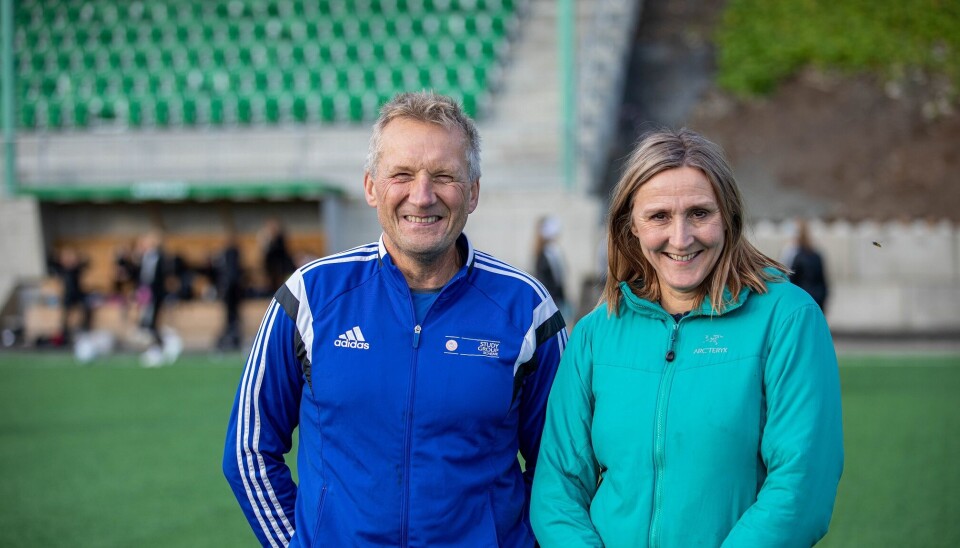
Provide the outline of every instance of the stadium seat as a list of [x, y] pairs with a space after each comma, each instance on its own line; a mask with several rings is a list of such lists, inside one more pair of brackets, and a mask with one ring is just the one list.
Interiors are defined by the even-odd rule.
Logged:
[[37, 124], [36, 113], [36, 103], [29, 101], [23, 101], [20, 106], [20, 122], [21, 127], [29, 129], [35, 128]]

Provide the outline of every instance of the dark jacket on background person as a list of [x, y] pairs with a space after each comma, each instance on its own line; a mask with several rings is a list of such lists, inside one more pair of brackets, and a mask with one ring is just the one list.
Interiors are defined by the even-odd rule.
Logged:
[[791, 282], [808, 292], [823, 311], [828, 297], [828, 287], [824, 271], [823, 260], [821, 254], [810, 248], [799, 247], [790, 266], [793, 272], [789, 277]]

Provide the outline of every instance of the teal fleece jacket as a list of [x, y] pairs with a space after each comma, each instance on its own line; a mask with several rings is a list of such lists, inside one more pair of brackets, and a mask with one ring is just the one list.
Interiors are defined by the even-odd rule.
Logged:
[[532, 492], [531, 521], [538, 541], [544, 548], [563, 547], [810, 547], [825, 535], [830, 521], [843, 463], [840, 391], [837, 362], [831, 336], [821, 310], [804, 291], [789, 283], [769, 282], [763, 295], [745, 289], [722, 314], [714, 315], [708, 301], [678, 322], [657, 304], [636, 297], [624, 283], [620, 315], [608, 315], [604, 305], [577, 322], [549, 397], [546, 423]]

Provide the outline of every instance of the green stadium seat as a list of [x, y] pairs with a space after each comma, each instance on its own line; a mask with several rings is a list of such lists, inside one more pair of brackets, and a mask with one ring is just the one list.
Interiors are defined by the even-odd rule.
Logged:
[[281, 110], [280, 99], [277, 95], [269, 94], [264, 97], [263, 114], [263, 118], [267, 123], [274, 124], [278, 123], [281, 119]]
[[348, 100], [348, 109], [346, 118], [341, 118], [343, 121], [356, 122], [362, 121], [365, 117], [364, 101], [361, 96], [353, 94], [347, 94]]
[[308, 120], [309, 115], [306, 98], [301, 94], [297, 94], [293, 96], [291, 106], [291, 116], [294, 121], [302, 123]]
[[102, 27], [99, 31], [97, 37], [99, 44], [103, 46], [107, 46], [111, 45], [114, 39], [114, 29], [110, 27]]
[[334, 100], [332, 95], [324, 95], [320, 97], [320, 119], [326, 123], [333, 122], [336, 118]]
[[198, 112], [197, 99], [193, 96], [189, 95], [185, 95], [182, 97], [181, 110], [181, 122], [183, 125], [190, 126], [196, 125], [198, 117]]
[[48, 101], [45, 103], [44, 114], [44, 124], [47, 129], [56, 129], [62, 127], [63, 123], [62, 112], [62, 106], [59, 102], [53, 101]]
[[41, 83], [41, 94], [46, 97], [51, 97], [57, 93], [58, 84], [58, 80], [56, 76], [48, 73], [42, 78]]
[[165, 127], [169, 125], [171, 121], [169, 100], [165, 97], [155, 97], [153, 104], [153, 124], [159, 127]]
[[224, 102], [222, 96], [218, 95], [212, 95], [209, 100], [209, 110], [207, 118], [207, 123], [214, 125], [222, 125], [225, 121], [225, 115]]
[[101, 122], [112, 122], [117, 118], [116, 105], [116, 100], [115, 96], [108, 96], [104, 97], [96, 97], [92, 99], [88, 105], [87, 111], [90, 118], [91, 123], [95, 120]]
[[249, 125], [253, 120], [253, 108], [250, 96], [246, 95], [237, 97], [236, 114], [236, 122], [245, 125]]
[[25, 128], [32, 129], [37, 127], [37, 122], [36, 103], [33, 101], [23, 101], [21, 105], [19, 105], [20, 119], [20, 125]]
[[[82, 26], [80, 26], [73, 29], [73, 44], [78, 47], [82, 47], [86, 46], [90, 36], [89, 30]], [[70, 34], [64, 34], [65, 38]]]
[[132, 25], [128, 25], [123, 28], [123, 35], [126, 46], [134, 46], [140, 44], [141, 40], [140, 35], [140, 27]]
[[72, 60], [73, 55], [72, 51], [68, 50], [61, 50], [56, 53], [56, 72], [65, 72], [71, 70]]
[[31, 72], [42, 73], [46, 69], [47, 63], [47, 54], [43, 51], [36, 51], [28, 55], [30, 62], [29, 68]]

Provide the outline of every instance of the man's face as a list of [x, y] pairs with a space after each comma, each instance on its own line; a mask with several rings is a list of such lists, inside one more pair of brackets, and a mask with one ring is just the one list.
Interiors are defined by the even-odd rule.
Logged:
[[478, 203], [479, 181], [468, 181], [468, 170], [466, 160], [466, 141], [461, 133], [438, 125], [402, 118], [391, 121], [382, 131], [381, 154], [377, 163], [375, 176], [368, 172], [364, 179], [365, 196], [368, 204], [376, 208], [379, 220], [384, 232], [384, 242], [389, 253], [399, 262], [409, 259], [421, 264], [432, 264], [446, 253], [453, 252], [453, 245], [465, 226], [468, 215], [474, 211]]

